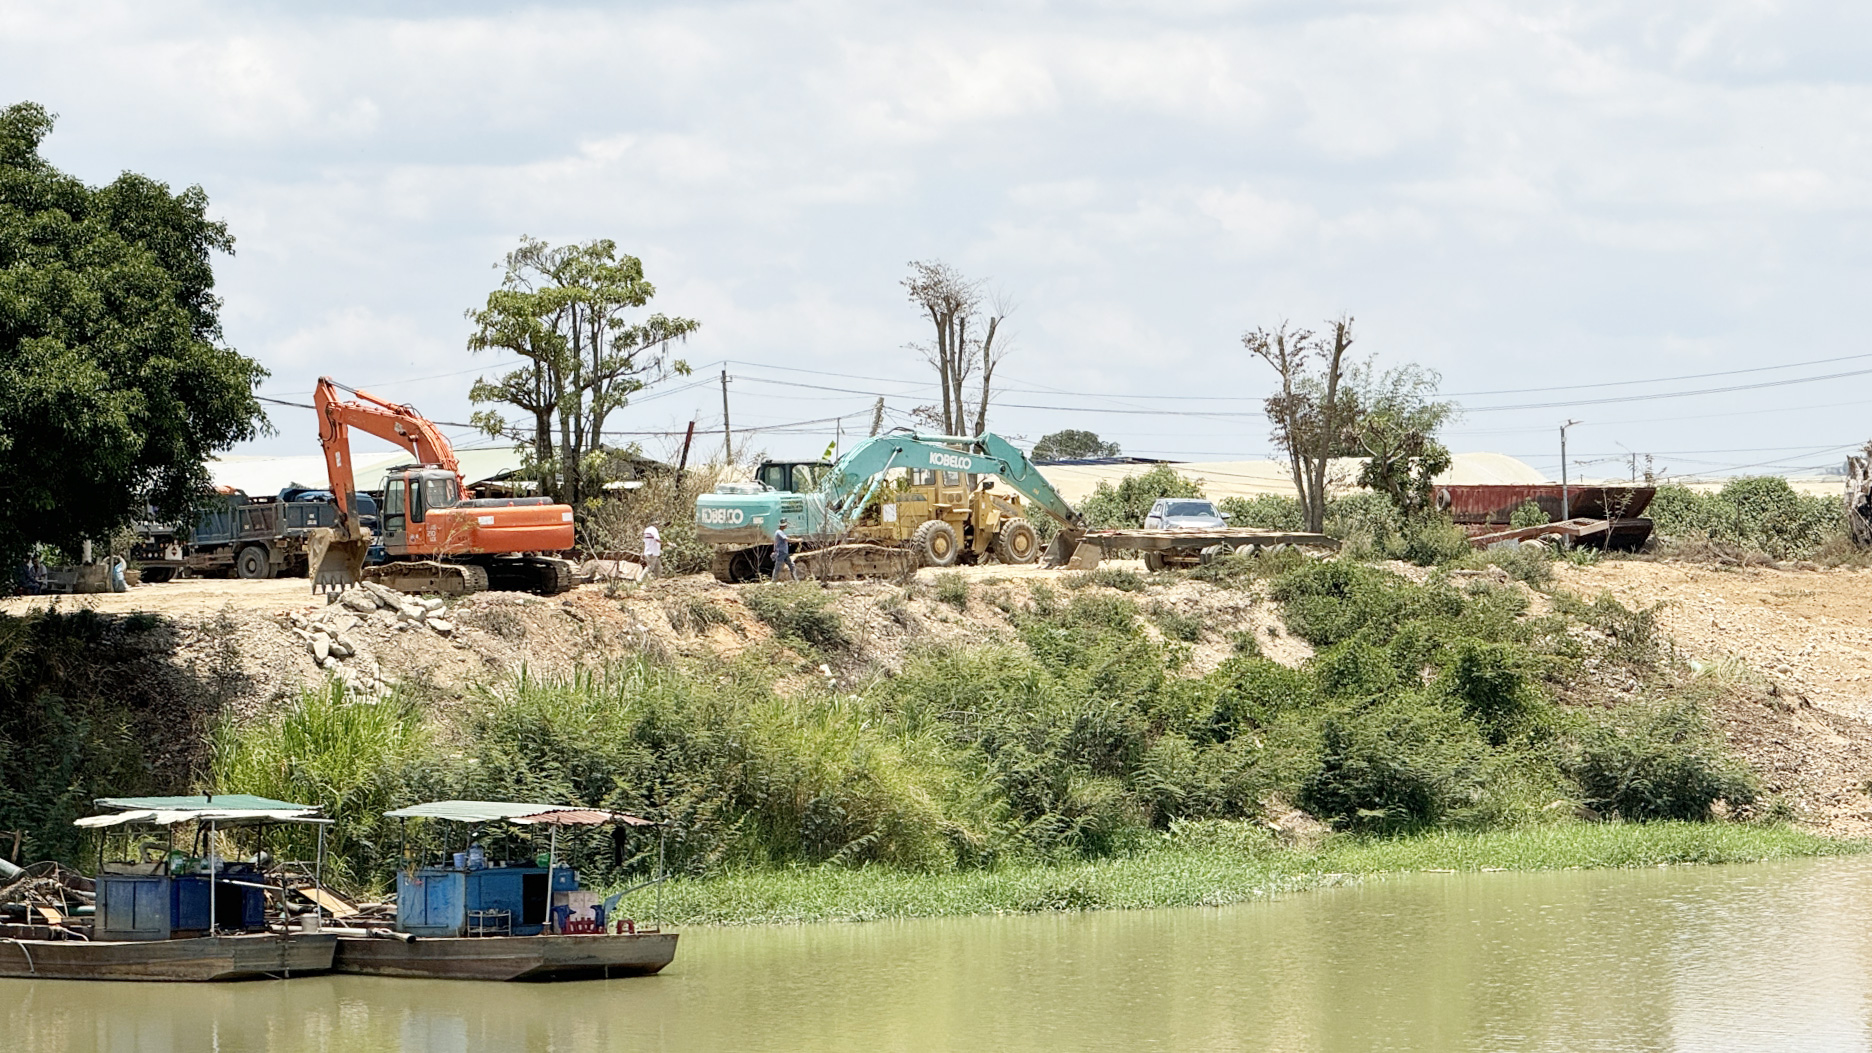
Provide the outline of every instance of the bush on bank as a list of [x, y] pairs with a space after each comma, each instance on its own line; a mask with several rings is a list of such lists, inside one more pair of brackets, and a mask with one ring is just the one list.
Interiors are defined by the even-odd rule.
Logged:
[[[1152, 846], [1176, 823], [1259, 819], [1274, 801], [1292, 801], [1338, 830], [1376, 832], [1498, 828], [1571, 816], [1582, 805], [1610, 818], [1703, 818], [1718, 799], [1740, 808], [1755, 800], [1755, 783], [1692, 704], [1671, 698], [1662, 678], [1669, 660], [1647, 615], [1609, 601], [1556, 603], [1554, 613], [1531, 618], [1520, 587], [1433, 579], [1421, 584], [1354, 561], [1231, 557], [1201, 570], [1213, 581], [1265, 585], [1282, 604], [1287, 629], [1317, 649], [1303, 669], [1287, 668], [1242, 648], [1207, 676], [1183, 675], [1189, 645], [1150, 630], [1151, 617], [1128, 592], [1035, 589], [1032, 603], [1010, 608], [1017, 635], [1009, 642], [928, 650], [855, 692], [818, 684], [780, 696], [768, 658], [684, 667], [642, 657], [562, 681], [523, 676], [490, 688], [443, 725], [408, 732], [408, 709], [315, 693], [282, 723], [228, 726], [218, 776], [231, 789], [264, 770], [281, 796], [314, 796], [366, 831], [352, 848], [359, 873], [385, 877], [384, 831], [368, 829], [386, 791], [574, 802], [670, 818], [669, 863], [690, 875], [802, 865], [879, 865], [922, 872], [1118, 857]], [[601, 833], [561, 842], [577, 864], [598, 877], [649, 867], [655, 844]], [[1589, 659], [1600, 675], [1615, 670], [1640, 682], [1639, 702], [1601, 710], [1560, 705], [1582, 680]], [[290, 732], [296, 721], [345, 723], [327, 709], [375, 704], [373, 750], [344, 753], [343, 737]], [[836, 621], [836, 611], [804, 602], [790, 585], [762, 597]]]

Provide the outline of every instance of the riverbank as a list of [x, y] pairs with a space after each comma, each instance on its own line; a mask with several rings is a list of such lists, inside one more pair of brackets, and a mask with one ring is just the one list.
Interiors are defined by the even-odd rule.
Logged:
[[[796, 924], [926, 917], [1224, 905], [1403, 872], [1536, 871], [1746, 863], [1864, 853], [1872, 843], [1817, 836], [1784, 825], [1660, 822], [1656, 823], [1565, 823], [1486, 831], [1441, 830], [1394, 837], [1334, 835], [1311, 847], [1280, 845], [1266, 829], [1243, 823], [1204, 823], [1181, 829], [1151, 850], [1120, 858], [1061, 864], [1031, 864], [933, 874], [882, 867], [851, 868], [828, 866], [745, 872], [707, 879], [671, 881], [664, 889], [663, 920], [678, 925]], [[647, 915], [652, 893], [645, 891], [624, 909]]]

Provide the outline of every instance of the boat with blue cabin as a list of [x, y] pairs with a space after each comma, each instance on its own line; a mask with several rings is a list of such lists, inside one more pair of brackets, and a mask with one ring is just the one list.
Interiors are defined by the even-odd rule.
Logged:
[[[451, 800], [425, 803], [384, 813], [389, 818], [440, 821], [466, 831], [461, 852], [445, 849], [437, 859], [409, 859], [397, 876], [395, 926], [372, 925], [359, 920], [341, 919], [334, 971], [380, 976], [528, 981], [606, 978], [655, 974], [673, 960], [678, 935], [617, 914], [624, 895], [662, 882], [660, 837], [656, 878], [605, 898], [581, 888], [576, 871], [557, 858], [559, 828], [612, 824], [636, 828], [656, 827], [651, 821], [620, 812], [553, 804]], [[526, 859], [492, 858], [474, 832], [488, 824], [547, 830], [547, 849]]]
[[[316, 807], [245, 795], [103, 798], [95, 801], [99, 814], [75, 820], [78, 827], [98, 831], [99, 858], [96, 876], [86, 880], [47, 863], [24, 869], [1, 882], [5, 909], [0, 919], [0, 977], [152, 981], [215, 981], [296, 976], [329, 971], [338, 939], [319, 930], [317, 911], [295, 915], [288, 909], [289, 887], [264, 850], [266, 834], [272, 828], [317, 829], [318, 854], [310, 869], [315, 885], [323, 871], [323, 827], [330, 823]], [[223, 859], [218, 849], [237, 832], [248, 833], [256, 846], [251, 861]], [[193, 831], [190, 851], [176, 847], [178, 827]], [[114, 835], [128, 859], [106, 860]], [[152, 831], [167, 833], [167, 849], [149, 844]]]

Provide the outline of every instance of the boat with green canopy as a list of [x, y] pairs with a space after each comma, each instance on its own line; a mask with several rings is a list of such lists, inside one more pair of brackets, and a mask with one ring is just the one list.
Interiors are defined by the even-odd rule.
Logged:
[[[0, 976], [104, 980], [213, 981], [292, 976], [328, 971], [332, 964], [337, 937], [321, 931], [311, 898], [295, 896], [295, 884], [309, 884], [315, 895], [324, 868], [324, 827], [331, 823], [313, 806], [244, 795], [97, 798], [98, 814], [78, 819], [74, 825], [98, 833], [98, 865], [89, 879], [48, 862], [0, 876]], [[277, 846], [308, 840], [317, 847], [311, 864], [278, 865], [267, 851], [269, 833]], [[244, 861], [222, 857], [221, 850], [243, 839], [251, 842], [252, 856]], [[312, 838], [278, 836], [281, 831], [312, 832]], [[191, 835], [178, 844], [178, 831]]]
[[[397, 875], [396, 918], [393, 926], [359, 923], [340, 930], [334, 971], [382, 976], [535, 981], [654, 975], [673, 960], [678, 937], [653, 920], [646, 924], [617, 912], [624, 896], [662, 883], [662, 826], [644, 818], [614, 811], [559, 804], [449, 800], [425, 803], [383, 813], [405, 825], [405, 864]], [[604, 826], [658, 830], [655, 877], [605, 898], [581, 888], [577, 872], [558, 858], [560, 829]], [[439, 846], [430, 838], [422, 851], [411, 851], [407, 824], [410, 819], [444, 824]], [[492, 852], [479, 835], [488, 828], [510, 835], [492, 838]]]

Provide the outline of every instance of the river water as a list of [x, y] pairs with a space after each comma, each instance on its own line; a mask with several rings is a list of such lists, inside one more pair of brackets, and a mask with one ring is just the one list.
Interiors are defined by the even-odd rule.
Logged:
[[1224, 908], [687, 931], [675, 964], [658, 977], [536, 986], [332, 977], [207, 986], [0, 980], [0, 1051], [81, 1051], [335, 1051], [1190, 1050], [1370, 1051], [1375, 1050], [1872, 1050], [1872, 858], [1741, 866], [1542, 874], [1416, 875]]

